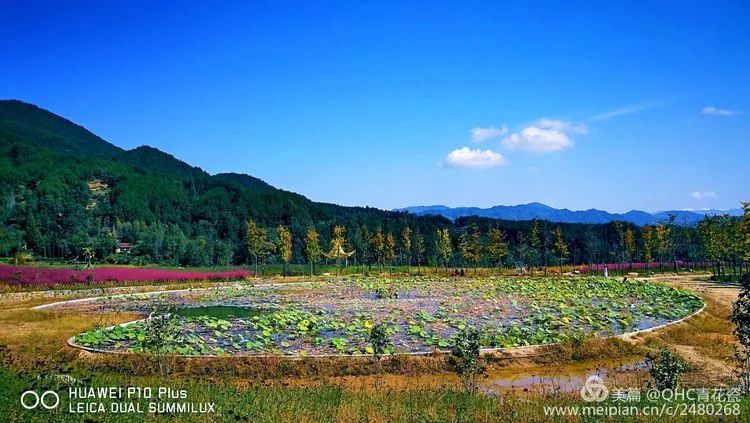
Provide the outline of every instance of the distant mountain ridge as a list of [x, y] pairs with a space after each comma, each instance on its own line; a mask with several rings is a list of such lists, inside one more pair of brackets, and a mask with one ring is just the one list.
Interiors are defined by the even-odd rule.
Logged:
[[398, 209], [396, 211], [405, 211], [417, 215], [439, 215], [454, 220], [461, 217], [474, 216], [485, 217], [506, 220], [526, 220], [541, 219], [555, 222], [596, 224], [617, 221], [630, 222], [640, 226], [668, 220], [671, 214], [675, 214], [677, 222], [681, 223], [694, 224], [703, 219], [706, 214], [711, 215], [727, 213], [731, 215], [741, 215], [741, 209], [719, 210], [714, 209], [704, 210], [671, 210], [649, 213], [644, 211], [634, 210], [624, 213], [611, 213], [603, 210], [593, 209], [574, 211], [567, 209], [557, 209], [538, 202], [509, 206], [500, 205], [488, 208], [468, 207], [448, 207], [443, 205], [421, 206], [415, 206]]

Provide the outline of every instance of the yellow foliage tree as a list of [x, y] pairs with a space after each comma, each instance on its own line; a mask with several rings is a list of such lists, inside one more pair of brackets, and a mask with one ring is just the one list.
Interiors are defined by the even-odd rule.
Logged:
[[293, 249], [291, 232], [285, 227], [280, 224], [277, 228], [277, 236], [278, 234], [277, 247], [278, 251], [283, 263], [283, 276], [286, 277], [288, 269], [289, 264], [292, 258], [292, 253]]
[[346, 265], [348, 268], [348, 257], [354, 254], [354, 250], [347, 252], [344, 249], [346, 245], [345, 235], [346, 229], [342, 226], [335, 226], [333, 230], [333, 235], [331, 240], [329, 252], [324, 254], [328, 259], [335, 260], [336, 264], [336, 273], [339, 274], [340, 259], [346, 259]]
[[553, 234], [555, 238], [554, 243], [554, 248], [556, 256], [558, 257], [560, 269], [561, 276], [563, 272], [563, 264], [565, 259], [569, 253], [568, 247], [564, 240], [561, 227], [558, 226], [554, 229]]
[[411, 265], [412, 253], [412, 231], [409, 226], [405, 226], [402, 232], [401, 237], [403, 253], [405, 262], [406, 262], [407, 268]]
[[306, 244], [305, 246], [307, 258], [310, 265], [310, 273], [312, 277], [315, 273], [315, 264], [319, 261], [322, 254], [322, 250], [320, 244], [318, 231], [314, 228], [308, 228], [306, 236]]

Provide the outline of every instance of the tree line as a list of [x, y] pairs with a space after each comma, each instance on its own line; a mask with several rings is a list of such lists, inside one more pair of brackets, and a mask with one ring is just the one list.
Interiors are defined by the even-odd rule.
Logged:
[[[358, 226], [348, 232], [346, 226], [333, 226], [328, 247], [323, 245], [317, 228], [309, 227], [300, 248], [304, 254], [300, 261], [309, 263], [311, 275], [322, 259], [347, 266], [351, 257], [354, 264], [383, 269], [395, 266], [442, 266], [447, 272], [450, 267], [466, 267], [475, 270], [479, 267], [503, 268], [512, 267], [533, 275], [535, 270], [547, 274], [549, 266], [559, 266], [556, 272], [563, 273], [563, 266], [593, 264], [603, 257], [626, 266], [635, 262], [645, 263], [647, 271], [666, 267], [676, 271], [679, 261], [710, 261], [716, 275], [725, 275], [727, 266], [739, 277], [747, 265], [743, 259], [750, 254], [750, 205], [743, 203], [744, 214], [741, 218], [724, 215], [708, 216], [695, 227], [678, 224], [673, 215], [666, 222], [640, 227], [618, 221], [603, 225], [554, 224], [546, 221], [511, 222], [480, 218], [458, 219], [453, 227], [414, 230], [407, 223], [401, 226], [400, 231], [384, 230], [379, 225], [372, 228]], [[276, 254], [284, 265], [284, 273], [292, 261], [295, 244], [290, 230], [282, 225], [269, 231], [250, 220], [247, 224], [247, 249], [257, 269]], [[509, 232], [513, 227], [525, 229]]]

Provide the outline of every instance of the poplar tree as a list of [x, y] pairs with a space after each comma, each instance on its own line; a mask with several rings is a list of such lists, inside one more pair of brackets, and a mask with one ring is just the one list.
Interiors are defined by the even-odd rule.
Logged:
[[643, 252], [643, 259], [646, 265], [646, 273], [648, 274], [649, 269], [649, 265], [653, 260], [653, 245], [654, 241], [653, 230], [653, 226], [645, 225], [642, 230]]
[[277, 248], [283, 264], [283, 276], [286, 277], [288, 269], [289, 263], [291, 262], [293, 249], [292, 242], [292, 237], [291, 232], [287, 228], [280, 224], [277, 228], [277, 233], [278, 237], [277, 244]]
[[413, 253], [417, 263], [418, 269], [418, 273], [422, 274], [421, 273], [421, 261], [426, 251], [424, 238], [421, 233], [418, 232], [414, 234], [413, 247]]
[[499, 266], [501, 266], [504, 260], [508, 255], [508, 243], [506, 240], [506, 235], [500, 228], [492, 227], [489, 231], [489, 237], [488, 252], [491, 260]]
[[407, 266], [407, 271], [411, 264], [412, 252], [412, 231], [409, 226], [405, 226], [402, 232], [401, 237], [402, 247], [406, 262]]
[[392, 262], [396, 255], [395, 249], [396, 245], [395, 244], [395, 240], [392, 233], [389, 231], [385, 237], [384, 250], [384, 258], [388, 261], [389, 273], [392, 271]]
[[565, 259], [569, 253], [568, 247], [564, 240], [561, 227], [557, 226], [553, 232], [554, 238], [554, 247], [555, 253], [558, 258], [560, 269], [560, 276], [563, 272], [563, 263]]
[[447, 274], [448, 270], [448, 263], [450, 258], [452, 254], [452, 245], [450, 233], [447, 228], [439, 228], [437, 231], [436, 246], [436, 250], [438, 254], [438, 259], [441, 259], [445, 267]]
[[384, 262], [385, 252], [385, 237], [381, 228], [377, 227], [374, 234], [372, 238], [372, 244], [376, 257], [376, 261], [378, 265], [381, 269]]
[[319, 261], [322, 254], [322, 250], [320, 244], [318, 231], [314, 228], [308, 228], [306, 236], [306, 254], [308, 261], [310, 264], [310, 273], [312, 277], [315, 273], [315, 264]]
[[657, 254], [659, 258], [660, 269], [662, 269], [664, 257], [667, 255], [670, 250], [671, 234], [670, 227], [666, 226], [661, 223], [657, 223], [655, 227], [656, 249]]
[[624, 267], [619, 264], [624, 263], [625, 259], [625, 231], [624, 227], [623, 222], [619, 221], [613, 221], [613, 227], [615, 232], [617, 236], [617, 241], [614, 246], [614, 250], [615, 260], [619, 268]]
[[[531, 263], [532, 259], [532, 254], [530, 246], [527, 238], [522, 231], [517, 231], [516, 237], [517, 243], [517, 253], [518, 259], [521, 264], [520, 269], [525, 275], [526, 271], [526, 265]], [[533, 265], [532, 267], [532, 275], [533, 273]]]
[[254, 258], [255, 272], [257, 278], [259, 261], [262, 261], [271, 250], [272, 250], [273, 246], [268, 239], [266, 229], [258, 226], [252, 219], [249, 219], [247, 223], [247, 246], [249, 255]]
[[470, 229], [464, 232], [461, 236], [459, 246], [461, 254], [466, 262], [472, 265], [475, 275], [477, 271], [477, 264], [481, 257], [481, 251], [482, 247], [481, 242], [481, 234], [478, 225], [474, 223], [471, 225]]
[[341, 226], [334, 226], [333, 233], [331, 240], [329, 253], [324, 255], [329, 259], [335, 260], [337, 273], [338, 277], [340, 261], [342, 258], [347, 260], [346, 265], [348, 268], [348, 259], [355, 251], [347, 252], [345, 251], [346, 241], [345, 235], [346, 231], [345, 227]]
[[636, 245], [635, 238], [635, 234], [632, 228], [627, 228], [625, 231], [625, 237], [624, 242], [625, 252], [628, 260], [630, 264], [630, 268], [632, 271], [633, 260], [635, 255]]
[[541, 230], [540, 225], [538, 219], [534, 219], [527, 239], [528, 245], [528, 254], [531, 267], [531, 277], [534, 273], [534, 267], [538, 266], [540, 254], [542, 253], [542, 247]]

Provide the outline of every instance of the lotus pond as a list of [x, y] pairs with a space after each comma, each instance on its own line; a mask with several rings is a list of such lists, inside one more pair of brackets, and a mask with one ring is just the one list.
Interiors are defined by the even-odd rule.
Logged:
[[[96, 298], [86, 301], [57, 304], [54, 308], [79, 313], [141, 312], [146, 316], [157, 304], [177, 309], [171, 315], [176, 330], [166, 341], [169, 352], [184, 355], [279, 355], [366, 354], [371, 351], [367, 341], [371, 327], [377, 323], [386, 324], [394, 353], [421, 353], [450, 348], [452, 336], [467, 326], [479, 328], [484, 348], [504, 348], [557, 342], [582, 333], [598, 336], [615, 335], [649, 328], [682, 318], [700, 309], [704, 303], [693, 293], [659, 284], [635, 280], [624, 281], [596, 277], [558, 278], [514, 278], [450, 279], [422, 277], [397, 279], [353, 278], [326, 282], [244, 285], [198, 290], [175, 291], [156, 294], [137, 294]], [[97, 328], [76, 336], [72, 341], [78, 346], [113, 352], [137, 352], [146, 350], [146, 324], [144, 320], [111, 328]]]

